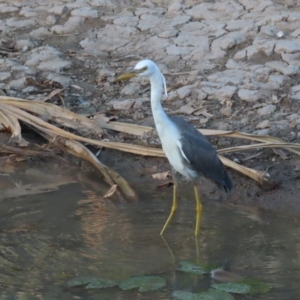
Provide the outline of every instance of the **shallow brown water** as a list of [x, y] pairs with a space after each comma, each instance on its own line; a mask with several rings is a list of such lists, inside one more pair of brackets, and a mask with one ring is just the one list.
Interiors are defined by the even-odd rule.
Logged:
[[[176, 271], [179, 261], [186, 260], [212, 264], [229, 270], [241, 276], [257, 278], [270, 285], [273, 289], [263, 296], [235, 296], [235, 299], [298, 299], [300, 294], [300, 216], [267, 212], [260, 213], [257, 209], [231, 205], [225, 202], [221, 203], [203, 198], [204, 212], [202, 230], [199, 238], [199, 248], [197, 252], [194, 236], [194, 202], [192, 189], [185, 185], [180, 189], [180, 205], [177, 215], [165, 235], [165, 241], [159, 234], [170, 209], [172, 189], [155, 189], [152, 183], [138, 185], [139, 202], [130, 204], [117, 204], [101, 198], [102, 193], [92, 189], [84, 183], [86, 177], [104, 190], [107, 186], [93, 173], [87, 173], [78, 177], [70, 176], [74, 182], [60, 186], [57, 190], [33, 195], [7, 198], [2, 197], [0, 214], [0, 257], [1, 271], [0, 275], [1, 299], [171, 299], [173, 290], [199, 291], [209, 287], [210, 279], [187, 276]], [[113, 279], [119, 281], [135, 275], [162, 275], [167, 281], [167, 287], [157, 292], [141, 293], [134, 291], [121, 291], [116, 288], [88, 291], [83, 288], [69, 288], [66, 283], [71, 277], [92, 276]], [[3, 181], [10, 182], [10, 186], [2, 184], [2, 196], [8, 188], [26, 186], [30, 183], [37, 184], [37, 179], [20, 170], [13, 173], [2, 174]], [[47, 178], [47, 183], [57, 183], [57, 178], [50, 170], [39, 169]], [[31, 166], [31, 171], [37, 167]]]

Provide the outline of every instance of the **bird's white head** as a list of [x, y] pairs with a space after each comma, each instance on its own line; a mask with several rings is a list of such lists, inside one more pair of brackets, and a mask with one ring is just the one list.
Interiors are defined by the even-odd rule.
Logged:
[[143, 60], [139, 62], [138, 62], [134, 68], [134, 69], [136, 72], [138, 77], [150, 77], [155, 74], [157, 73], [161, 73], [158, 67], [153, 61], [149, 60]]
[[153, 61], [149, 60], [143, 60], [139, 62], [138, 62], [134, 68], [131, 72], [120, 75], [116, 80], [117, 81], [129, 79], [135, 77], [141, 77], [150, 78], [150, 80], [152, 76], [159, 76], [159, 78], [161, 78], [164, 88], [165, 92], [165, 96], [167, 97], [167, 93], [166, 82], [164, 77], [161, 72], [159, 68]]

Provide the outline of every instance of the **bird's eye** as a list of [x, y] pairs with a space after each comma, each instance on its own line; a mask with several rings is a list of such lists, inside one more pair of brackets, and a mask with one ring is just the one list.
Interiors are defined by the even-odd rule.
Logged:
[[149, 68], [146, 66], [145, 66], [140, 70], [145, 71]]

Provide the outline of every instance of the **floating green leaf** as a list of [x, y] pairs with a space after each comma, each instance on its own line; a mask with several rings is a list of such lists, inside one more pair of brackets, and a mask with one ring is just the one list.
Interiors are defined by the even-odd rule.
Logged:
[[157, 290], [165, 286], [167, 281], [163, 278], [158, 276], [138, 276], [140, 277], [135, 277], [125, 280], [119, 285], [120, 289], [125, 290], [131, 289], [138, 288], [140, 292], [144, 292], [148, 291]]
[[85, 288], [86, 289], [96, 289], [107, 288], [112, 287], [117, 285], [117, 283], [115, 281], [107, 279], [101, 279], [99, 278], [89, 283]]
[[178, 300], [234, 300], [234, 297], [228, 293], [219, 290], [209, 289], [209, 290], [204, 292], [198, 293], [193, 293], [181, 291], [177, 291], [173, 293], [173, 297]]
[[208, 273], [210, 271], [208, 267], [206, 266], [202, 266], [198, 264], [193, 263], [188, 261], [181, 261], [180, 264], [180, 266], [178, 270], [181, 271], [198, 275], [200, 275]]
[[257, 279], [246, 278], [239, 281], [239, 283], [248, 285], [250, 288], [250, 294], [264, 294], [270, 291], [270, 286], [269, 286], [263, 282]]
[[246, 294], [250, 293], [251, 289], [251, 288], [249, 285], [241, 283], [220, 283], [218, 284], [212, 284], [212, 287], [218, 290], [219, 290], [231, 293], [240, 294]]
[[72, 287], [80, 286], [88, 284], [94, 281], [98, 280], [98, 278], [96, 277], [84, 276], [86, 277], [79, 277], [72, 279], [67, 282], [67, 286], [68, 285]]
[[199, 296], [199, 294], [191, 293], [192, 292], [176, 291], [172, 294], [175, 299], [182, 300], [195, 300], [202, 299]]

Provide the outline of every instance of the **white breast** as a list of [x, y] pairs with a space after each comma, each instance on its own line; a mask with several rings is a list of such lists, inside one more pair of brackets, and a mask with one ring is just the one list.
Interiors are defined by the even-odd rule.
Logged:
[[187, 159], [182, 155], [180, 145], [180, 135], [175, 125], [170, 121], [169, 121], [167, 127], [165, 123], [164, 126], [160, 126], [160, 124], [157, 124], [156, 128], [161, 141], [163, 150], [173, 168], [179, 173], [188, 178], [190, 177], [188, 171], [184, 165], [183, 163], [183, 159]]

